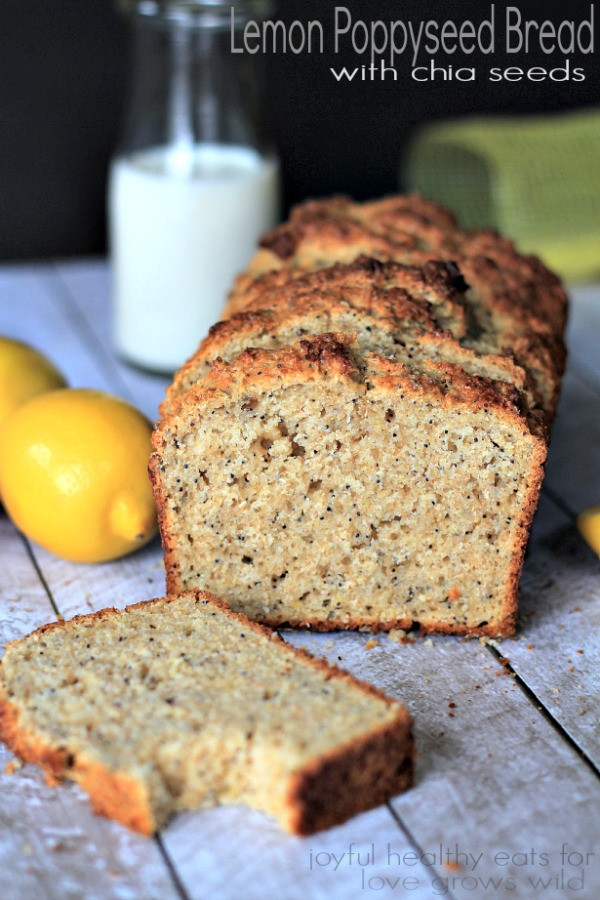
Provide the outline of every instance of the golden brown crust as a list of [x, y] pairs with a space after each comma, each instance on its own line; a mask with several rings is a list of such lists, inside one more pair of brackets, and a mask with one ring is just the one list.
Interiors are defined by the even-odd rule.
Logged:
[[168, 496], [161, 477], [160, 468], [160, 461], [157, 453], [153, 453], [149, 461], [148, 472], [153, 488], [157, 511], [158, 526], [163, 550], [165, 574], [165, 587], [167, 595], [176, 594], [182, 590], [174, 536], [171, 532], [170, 524]]
[[142, 786], [132, 777], [125, 774], [108, 772], [101, 765], [76, 759], [72, 772], [65, 772], [65, 776], [74, 781], [88, 793], [94, 812], [117, 821], [135, 831], [148, 836], [156, 832], [158, 825], [147, 796]]
[[304, 272], [328, 267], [339, 261], [348, 264], [361, 255], [418, 266], [433, 259], [456, 262], [470, 289], [468, 301], [484, 330], [483, 337], [492, 342], [496, 353], [510, 352], [521, 366], [529, 371], [533, 391], [541, 394], [549, 423], [552, 419], [565, 359], [565, 348], [562, 340], [566, 319], [567, 298], [559, 280], [536, 257], [519, 255], [510, 241], [491, 231], [465, 232], [459, 229], [453, 216], [438, 206], [414, 194], [361, 204], [342, 197], [306, 203], [293, 210], [289, 220], [263, 239], [261, 249], [233, 290], [225, 314], [229, 316], [253, 304], [257, 296], [302, 276]]
[[354, 335], [346, 333], [311, 335], [291, 346], [286, 346], [274, 352], [248, 347], [229, 364], [218, 357], [213, 361], [205, 379], [192, 385], [189, 391], [182, 395], [172, 395], [170, 399], [170, 415], [157, 424], [158, 433], [171, 417], [178, 415], [183, 399], [187, 405], [190, 401], [200, 402], [214, 395], [215, 391], [236, 394], [259, 385], [266, 385], [271, 381], [277, 384], [286, 384], [306, 380], [317, 380], [326, 375], [333, 377], [352, 377], [360, 381], [360, 376], [348, 350], [356, 345]]
[[[452, 264], [429, 262], [422, 267], [408, 266], [361, 257], [348, 265], [335, 265], [326, 269], [305, 273], [291, 281], [285, 273], [277, 273], [276, 287], [270, 275], [255, 282], [256, 296], [247, 302], [243, 310], [216, 324], [192, 358], [179, 370], [160, 408], [161, 416], [168, 415], [177, 397], [209, 370], [214, 360], [222, 356], [229, 357], [239, 351], [230, 349], [238, 345], [255, 346], [257, 341], [278, 348], [277, 335], [295, 330], [298, 336], [319, 332], [344, 331], [343, 322], [351, 318], [357, 327], [363, 327], [377, 344], [377, 333], [400, 346], [409, 339], [421, 344], [429, 342], [441, 351], [445, 348], [467, 360], [480, 358], [481, 354], [460, 344], [469, 326], [469, 311], [464, 299], [466, 286], [458, 270]], [[523, 387], [524, 373], [516, 367], [510, 356], [483, 357], [509, 380], [515, 380]]]
[[278, 387], [324, 379], [350, 379], [359, 384], [377, 385], [393, 392], [403, 387], [447, 405], [460, 404], [505, 410], [521, 419], [526, 429], [539, 434], [542, 420], [530, 417], [522, 392], [509, 383], [469, 374], [460, 366], [451, 363], [426, 361], [424, 373], [416, 372], [401, 363], [383, 358], [377, 354], [366, 354], [362, 367], [356, 357], [357, 344], [354, 335], [347, 333], [311, 335], [275, 351], [247, 348], [228, 364], [217, 357], [204, 381], [194, 385], [173, 404], [170, 416], [158, 422], [152, 440], [155, 451], [163, 446], [164, 437], [183, 412], [188, 413], [191, 407], [212, 400], [219, 403], [219, 393], [238, 398], [251, 388], [256, 391], [269, 386]]
[[[356, 813], [378, 805], [393, 794], [405, 789], [412, 783], [413, 746], [410, 717], [405, 707], [370, 684], [357, 679], [335, 666], [285, 642], [277, 633], [237, 612], [232, 611], [224, 601], [206, 592], [186, 591], [189, 600], [215, 606], [231, 620], [277, 644], [290, 658], [303, 660], [326, 677], [344, 681], [396, 710], [393, 721], [364, 735], [358, 740], [312, 760], [310, 765], [294, 774], [290, 781], [286, 802], [289, 809], [288, 828], [297, 833], [307, 834], [343, 820]], [[17, 706], [11, 702], [0, 683], [0, 738], [13, 752], [26, 761], [39, 765], [52, 779], [72, 779], [88, 793], [95, 812], [116, 820], [134, 830], [146, 835], [154, 833], [161, 823], [157, 821], [149, 799], [142, 784], [126, 772], [113, 772], [67, 747], [47, 745], [39, 736], [20, 724], [21, 714]], [[165, 597], [139, 602], [121, 610], [110, 608], [41, 626], [29, 635], [7, 644], [6, 652], [32, 637], [57, 629], [67, 629], [78, 623], [94, 621], [127, 614], [129, 610], [152, 607], [162, 608], [176, 599], [175, 594]], [[348, 790], [348, 779], [367, 786], [362, 792]], [[337, 766], [344, 772], [344, 780], [335, 779]], [[390, 764], [390, 753], [397, 754], [397, 767]], [[323, 806], [323, 796], [335, 799], [329, 806]], [[374, 768], [383, 772], [378, 778], [374, 777]], [[362, 767], [367, 760], [372, 770]], [[370, 777], [373, 790], [368, 789]]]
[[276, 273], [278, 283], [273, 285], [271, 276], [265, 276], [254, 284], [254, 298], [247, 295], [243, 310], [234, 322], [229, 317], [211, 329], [211, 336], [218, 338], [236, 331], [259, 313], [271, 313], [267, 320], [272, 327], [282, 327], [290, 313], [299, 314], [316, 310], [363, 309], [381, 321], [410, 321], [427, 331], [439, 331], [442, 326], [439, 320], [443, 317], [451, 327], [453, 338], [465, 337], [468, 321], [468, 311], [464, 298], [466, 287], [458, 269], [448, 264], [431, 261], [422, 266], [407, 266], [392, 262], [382, 263], [372, 258], [361, 256], [348, 265], [335, 264], [328, 268], [301, 274], [291, 281], [288, 273], [284, 281], [281, 273]]
[[406, 714], [395, 722], [385, 725], [363, 737], [315, 760], [312, 764], [294, 774], [287, 791], [288, 827], [291, 832], [300, 835], [308, 835], [341, 823], [354, 814], [357, 801], [362, 811], [373, 808], [412, 786], [414, 765], [414, 743], [412, 738], [410, 717]]
[[[89, 794], [92, 806], [95, 812], [120, 822], [130, 828], [143, 834], [150, 835], [157, 829], [153, 813], [141, 785], [128, 775], [108, 771], [101, 766], [71, 753], [67, 749], [47, 745], [35, 734], [20, 726], [20, 712], [17, 706], [11, 703], [0, 685], [0, 739], [18, 756], [24, 760], [40, 766], [51, 780], [61, 780], [67, 778], [77, 783]], [[37, 631], [42, 631], [48, 626], [44, 626]]]

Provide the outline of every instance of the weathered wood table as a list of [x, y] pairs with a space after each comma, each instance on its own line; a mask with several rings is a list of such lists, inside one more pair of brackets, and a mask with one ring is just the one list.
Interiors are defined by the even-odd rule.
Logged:
[[[238, 806], [178, 816], [156, 839], [145, 839], [91, 813], [84, 795], [74, 784], [50, 788], [37, 768], [27, 765], [10, 775], [12, 755], [0, 745], [0, 900], [95, 898], [284, 898], [478, 898], [600, 898], [599, 661], [600, 655], [600, 563], [575, 532], [574, 515], [583, 507], [600, 502], [600, 286], [575, 290], [569, 332], [570, 357], [543, 492], [522, 581], [520, 626], [516, 638], [488, 644], [441, 636], [401, 645], [382, 635], [373, 644], [365, 634], [284, 634], [289, 640], [335, 662], [406, 702], [415, 717], [419, 755], [416, 786], [410, 792], [337, 828], [305, 839], [287, 836], [267, 817]], [[153, 418], [167, 382], [121, 365], [111, 351], [108, 269], [102, 261], [0, 268], [0, 332], [24, 339], [48, 353], [65, 372], [72, 386], [92, 386], [120, 394]], [[123, 561], [97, 566], [69, 564], [30, 544], [1, 515], [0, 644], [51, 620], [162, 595], [165, 586], [159, 542]]]

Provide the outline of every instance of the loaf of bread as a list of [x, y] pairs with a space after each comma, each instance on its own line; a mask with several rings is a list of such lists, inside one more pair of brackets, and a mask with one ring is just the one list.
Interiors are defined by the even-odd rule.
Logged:
[[163, 825], [174, 811], [242, 802], [271, 814], [289, 831], [305, 834], [339, 823], [355, 813], [376, 806], [411, 784], [413, 755], [410, 718], [403, 706], [371, 687], [283, 642], [278, 635], [229, 610], [223, 602], [208, 595], [192, 593], [139, 603], [120, 611], [112, 609], [45, 626], [8, 646], [0, 667], [0, 737], [23, 759], [40, 764], [53, 777], [73, 779], [89, 793], [95, 810], [147, 835]]
[[420, 626], [423, 631], [509, 635], [515, 628], [519, 574], [542, 480], [549, 434], [563, 369], [566, 298], [560, 282], [536, 258], [519, 256], [510, 242], [491, 232], [464, 233], [448, 212], [414, 195], [360, 204], [341, 198], [310, 202], [296, 209], [288, 222], [266, 236], [248, 271], [238, 278], [223, 318], [176, 376], [161, 408], [151, 465], [164, 549], [168, 590], [212, 589], [234, 608], [263, 623], [328, 629], [357, 628], [376, 630]]

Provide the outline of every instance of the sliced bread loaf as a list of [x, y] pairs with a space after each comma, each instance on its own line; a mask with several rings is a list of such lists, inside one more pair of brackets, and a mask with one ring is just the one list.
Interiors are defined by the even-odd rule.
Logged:
[[272, 814], [288, 830], [302, 834], [328, 827], [378, 804], [410, 785], [413, 755], [410, 719], [404, 707], [375, 689], [283, 642], [278, 635], [229, 610], [223, 602], [209, 595], [190, 593], [136, 604], [121, 611], [112, 609], [45, 626], [8, 646], [0, 667], [0, 737], [23, 759], [40, 764], [51, 775], [75, 780], [89, 793], [95, 810], [148, 835], [162, 826], [173, 812], [226, 803], [244, 803]]
[[162, 405], [151, 464], [167, 570], [167, 590], [174, 592], [192, 588], [214, 590], [235, 608], [264, 623], [330, 629], [348, 627], [383, 629], [419, 624], [423, 630], [506, 635], [515, 629], [519, 573], [538, 496], [564, 361], [565, 294], [558, 279], [535, 258], [518, 255], [511, 242], [491, 232], [463, 232], [449, 212], [412, 195], [359, 204], [343, 198], [307, 202], [293, 211], [289, 221], [264, 238], [258, 253], [235, 285], [224, 318], [177, 374]]

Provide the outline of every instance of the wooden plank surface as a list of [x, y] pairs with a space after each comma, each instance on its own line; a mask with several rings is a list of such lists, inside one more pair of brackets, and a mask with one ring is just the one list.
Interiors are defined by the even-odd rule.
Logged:
[[[193, 900], [216, 897], [231, 899], [245, 897], [260, 900], [270, 897], [293, 900], [365, 897], [381, 892], [396, 897], [415, 897], [419, 900], [430, 900], [432, 873], [428, 867], [419, 862], [415, 847], [399, 827], [386, 806], [367, 812], [336, 828], [308, 838], [291, 837], [284, 834], [264, 816], [241, 808], [232, 807], [179, 817], [164, 831], [163, 838], [187, 892]], [[394, 853], [411, 858], [409, 864], [397, 866]], [[202, 871], [202, 881], [197, 877]]]
[[[594, 767], [598, 762], [598, 623], [600, 619], [600, 565], [573, 528], [573, 513], [600, 496], [597, 468], [600, 437], [593, 412], [600, 396], [600, 362], [592, 335], [600, 329], [600, 288], [578, 294], [570, 324], [571, 359], [548, 467], [548, 486], [536, 519], [522, 586], [521, 623], [516, 639], [489, 645], [448, 637], [420, 638], [403, 646], [383, 636], [369, 649], [367, 635], [284, 634], [286, 638], [326, 657], [402, 699], [413, 711], [420, 754], [416, 788], [391, 803], [308, 840], [286, 836], [265, 816], [235, 807], [178, 816], [155, 842], [136, 837], [115, 824], [93, 817], [77, 787], [47, 788], [33, 766], [0, 778], [0, 897], [215, 897], [350, 898], [374, 894], [398, 897], [600, 897], [598, 832], [599, 784]], [[73, 262], [56, 266], [4, 267], [0, 272], [0, 331], [35, 343], [64, 369], [72, 385], [88, 385], [120, 393], [154, 418], [166, 381], [131, 370], [113, 357], [110, 342], [107, 266], [100, 262]], [[36, 547], [30, 550], [56, 608], [64, 616], [159, 595], [165, 587], [160, 548], [156, 543], [129, 558], [102, 566], [73, 566]], [[0, 587], [0, 639], [8, 640], [54, 617], [54, 609], [26, 547], [5, 519], [0, 522], [0, 553], [9, 576]]]
[[[595, 765], [600, 767], [600, 673], [597, 662], [600, 658], [600, 563], [575, 529], [574, 515], [591, 505], [600, 504], [600, 356], [596, 347], [600, 334], [600, 293], [598, 289], [584, 288], [574, 292], [567, 337], [569, 357], [551, 443], [544, 486], [545, 499], [540, 506], [533, 535], [534, 551], [529, 554], [521, 585], [520, 609], [522, 625], [519, 641], [505, 641], [500, 644], [502, 654], [510, 659], [513, 668]], [[547, 497], [554, 497], [561, 505], [561, 513]]]
[[[437, 636], [398, 648], [387, 637], [379, 637], [377, 646], [367, 650], [368, 636], [345, 634], [329, 650], [327, 636], [289, 634], [289, 639], [334, 661], [341, 655], [341, 665], [407, 703], [414, 717], [416, 741], [420, 752], [416, 788], [392, 803], [416, 844], [430, 852], [441, 845], [447, 850], [459, 847], [461, 853], [472, 853], [479, 861], [476, 866], [461, 856], [460, 877], [482, 880], [503, 877], [505, 882], [497, 887], [494, 897], [512, 896], [505, 879], [513, 879], [526, 897], [527, 875], [536, 873], [535, 865], [524, 872], [514, 865], [501, 867], [494, 862], [496, 852], [516, 853], [532, 847], [554, 854], [554, 868], [564, 839], [589, 852], [594, 852], [593, 835], [600, 803], [600, 785], [597, 778], [525, 694], [506, 669], [480, 642]], [[457, 898], [472, 896], [471, 880], [457, 885], [453, 892]], [[596, 869], [586, 874], [589, 891], [600, 891], [600, 880]]]

